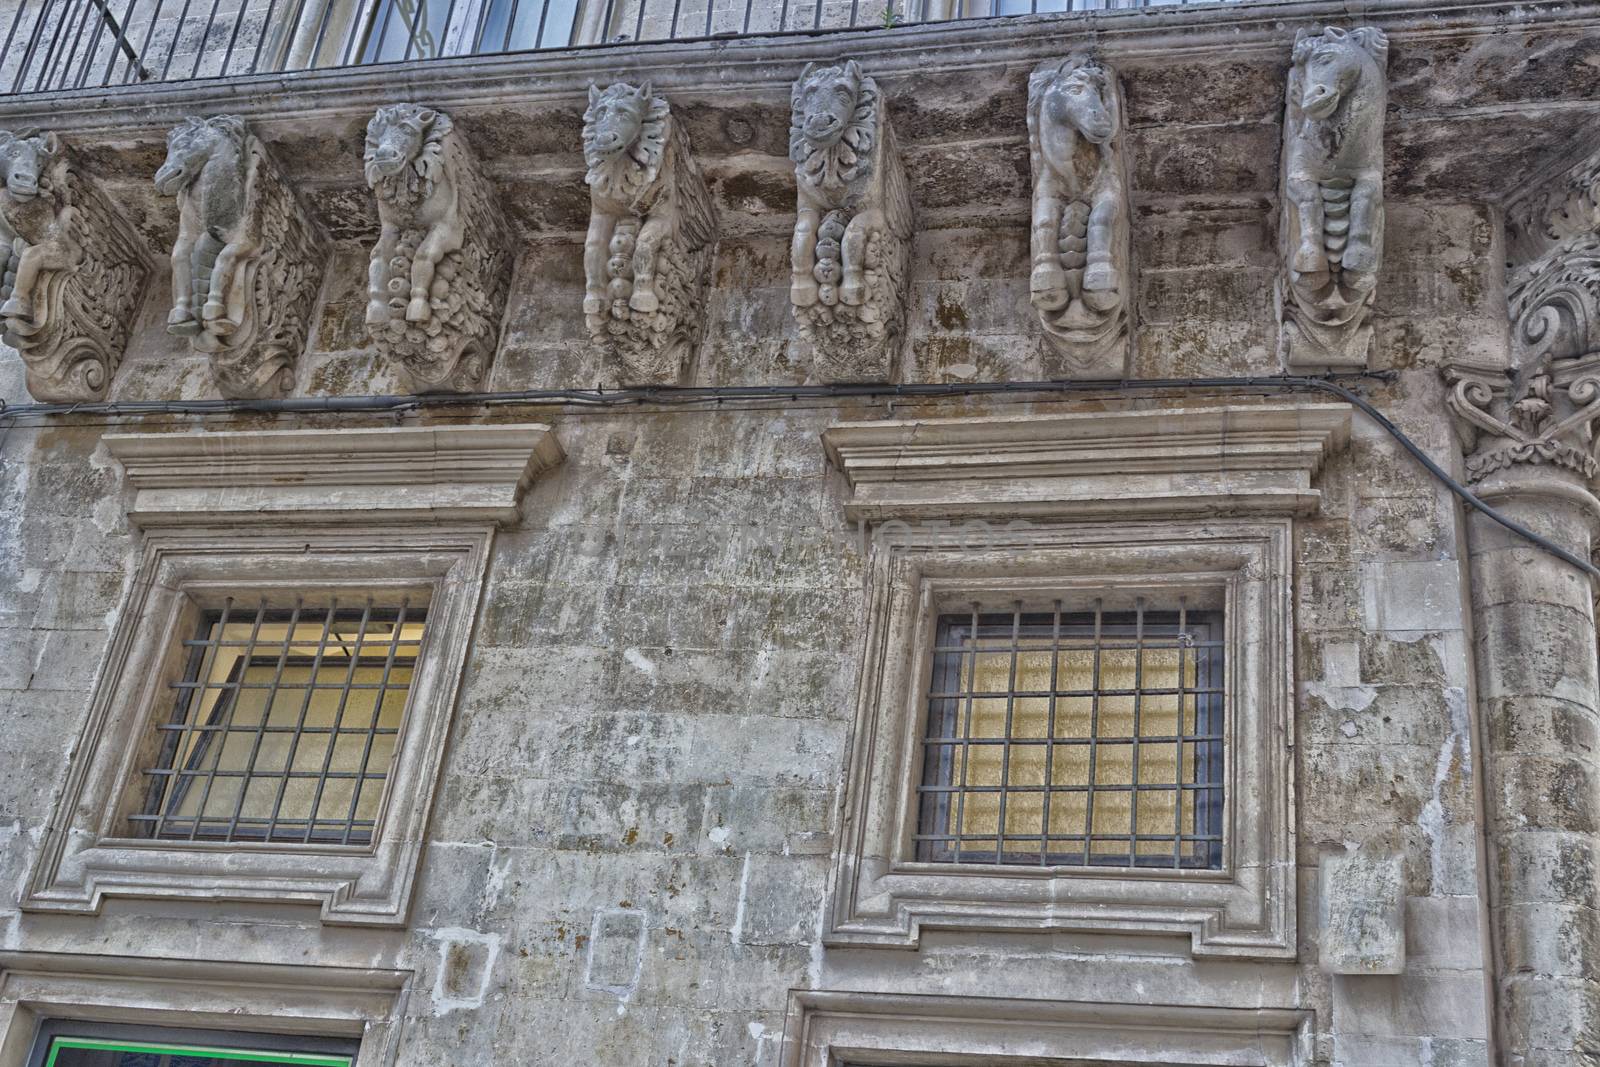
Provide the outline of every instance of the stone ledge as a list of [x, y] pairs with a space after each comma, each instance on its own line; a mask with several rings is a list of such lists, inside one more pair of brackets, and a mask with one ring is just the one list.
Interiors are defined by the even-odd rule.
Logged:
[[1224, 406], [1163, 411], [1133, 410], [971, 418], [900, 420], [836, 424], [822, 435], [828, 460], [845, 475], [851, 490], [844, 512], [853, 521], [1006, 514], [1101, 519], [1140, 515], [1300, 515], [1316, 511], [1321, 494], [1309, 484], [1328, 453], [1348, 442], [1351, 408], [1341, 402]]
[[107, 434], [104, 439], [136, 492], [128, 515], [137, 525], [211, 523], [219, 519], [290, 518], [327, 522], [419, 519], [511, 521], [517, 517], [521, 494], [534, 478], [562, 461], [563, 453], [551, 428], [542, 424], [514, 424], [163, 434]]

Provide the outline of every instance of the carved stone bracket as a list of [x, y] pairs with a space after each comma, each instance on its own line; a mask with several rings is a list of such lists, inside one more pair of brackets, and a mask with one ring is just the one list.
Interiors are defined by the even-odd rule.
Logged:
[[852, 61], [824, 68], [809, 64], [793, 87], [790, 144], [798, 185], [797, 221], [792, 250], [791, 302], [800, 333], [815, 348], [814, 376], [823, 382], [890, 381], [905, 320], [913, 216], [909, 189], [883, 99], [875, 82]]
[[591, 196], [591, 213], [584, 254], [586, 285], [583, 313], [591, 336], [618, 366], [623, 384], [675, 384], [685, 380], [704, 325], [704, 304], [717, 222], [714, 202], [690, 150], [687, 135], [673, 116], [666, 98], [653, 92], [648, 82], [639, 88], [619, 82], [602, 91], [591, 84], [584, 121], [583, 145]]
[[1348, 31], [1330, 27], [1319, 32], [1303, 28], [1296, 39], [1286, 93], [1280, 232], [1281, 269], [1276, 290], [1280, 324], [1279, 354], [1290, 371], [1366, 368], [1373, 333], [1369, 320], [1382, 254], [1384, 230], [1383, 169], [1383, 129], [1386, 105], [1387, 37], [1380, 29], [1364, 27]]
[[48, 403], [104, 400], [121, 359], [151, 271], [150, 261], [128, 224], [73, 159], [71, 152], [54, 133], [0, 131], [0, 270], [0, 312], [4, 342], [17, 350], [25, 364], [27, 388], [33, 398]]
[[167, 159], [154, 178], [158, 192], [178, 198], [180, 231], [172, 253], [173, 306], [167, 324], [172, 333], [190, 337], [194, 350], [208, 354], [216, 386], [225, 397], [252, 398], [283, 396], [293, 388], [297, 361], [305, 347], [328, 253], [327, 239], [266, 148], [239, 117], [221, 116], [209, 119], [189, 118], [169, 133]]
[[377, 199], [381, 233], [371, 253], [367, 329], [379, 353], [400, 365], [412, 392], [467, 392], [483, 386], [495, 354], [514, 260], [512, 235], [488, 180], [482, 175], [469, 145], [446, 113], [409, 103], [380, 108], [367, 127], [364, 174]]
[[1069, 377], [1119, 379], [1127, 374], [1130, 352], [1130, 294], [1133, 281], [1129, 233], [1129, 191], [1124, 147], [1122, 94], [1115, 71], [1083, 55], [1042, 63], [1030, 77], [1027, 117], [1033, 182], [1031, 299], [1050, 343], [1063, 360]]

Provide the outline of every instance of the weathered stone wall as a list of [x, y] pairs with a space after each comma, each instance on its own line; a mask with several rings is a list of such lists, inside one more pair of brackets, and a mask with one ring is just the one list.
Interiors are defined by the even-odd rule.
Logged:
[[[889, 414], [886, 402], [770, 401], [604, 410], [521, 404], [399, 416], [407, 421], [550, 421], [568, 458], [525, 496], [521, 521], [498, 536], [408, 926], [402, 932], [325, 927], [310, 908], [110, 900], [99, 917], [25, 915], [15, 910], [131, 574], [138, 536], [123, 516], [131, 493], [99, 438], [109, 431], [391, 425], [395, 416], [73, 416], [0, 422], [0, 838], [0, 950], [277, 961], [414, 969], [398, 1064], [774, 1065], [791, 987], [1312, 1010], [1311, 1053], [1317, 1064], [1488, 1064], [1490, 989], [1471, 630], [1466, 605], [1464, 524], [1454, 499], [1359, 414], [1352, 442], [1321, 472], [1322, 510], [1296, 526], [1294, 589], [1299, 960], [1194, 960], [1185, 939], [1106, 934], [925, 934], [919, 951], [822, 948], [819, 927], [862, 645], [864, 543], [846, 523], [817, 437], [833, 422]], [[1245, 91], [1207, 90], [1151, 61], [1132, 76], [1136, 378], [1275, 374], [1276, 163], [1284, 54], [1228, 73]], [[900, 377], [907, 382], [1025, 381], [1059, 375], [1028, 303], [1027, 161], [1021, 111], [1028, 61], [992, 63], [998, 88], [984, 105], [959, 103], [971, 75], [939, 75], [893, 100], [920, 216]], [[1447, 356], [1504, 360], [1507, 347], [1501, 223], [1479, 171], [1444, 193], [1423, 155], [1395, 159], [1373, 368], [1397, 373], [1363, 391], [1427, 452], [1447, 463], [1457, 453], [1438, 370]], [[709, 108], [692, 131], [729, 222], [716, 249], [696, 384], [803, 383], [811, 370], [787, 303], [792, 190], [782, 166], [781, 101], [752, 104], [745, 128]], [[583, 324], [582, 192], [572, 96], [562, 133], [520, 131], [504, 146], [487, 119], [465, 120], [519, 230], [517, 265], [489, 390], [614, 385]], [[399, 379], [368, 350], [362, 323], [372, 211], [352, 189], [351, 183], [307, 182], [335, 244], [294, 395], [343, 396], [397, 392]], [[1407, 965], [1400, 976], [1327, 975], [1318, 967], [1318, 858], [1346, 850], [1403, 856]], [[169, 293], [154, 282], [111, 399], [180, 399], [213, 396], [205, 362], [163, 328]], [[896, 416], [1165, 407], [1250, 394], [1225, 392], [895, 402]], [[301, 173], [349, 163], [354, 125], [346, 121], [321, 150], [281, 153]], [[127, 206], [154, 249], [170, 241], [173, 221], [137, 198]], [[150, 162], [150, 145], [121, 143], [101, 159], [115, 179]], [[22, 399], [22, 364], [8, 351], [0, 362], [0, 396]], [[1397, 96], [1409, 91], [1404, 37], [1396, 33]], [[1227, 120], [1197, 136], [1203, 114], [1225, 104]]]

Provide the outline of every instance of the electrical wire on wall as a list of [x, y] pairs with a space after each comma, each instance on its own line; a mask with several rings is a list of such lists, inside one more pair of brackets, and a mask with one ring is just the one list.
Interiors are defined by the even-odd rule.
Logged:
[[727, 405], [765, 401], [834, 400], [913, 400], [1029, 394], [1036, 395], [1202, 390], [1318, 391], [1336, 396], [1355, 407], [1387, 433], [1435, 479], [1469, 507], [1546, 552], [1583, 571], [1593, 579], [1600, 579], [1600, 568], [1490, 507], [1454, 478], [1376, 407], [1343, 382], [1391, 381], [1390, 371], [1312, 376], [1209, 377], [1096, 381], [1057, 380], [979, 383], [864, 384], [710, 387], [654, 386], [601, 389], [561, 389], [439, 394], [291, 398], [256, 400], [235, 399], [7, 405], [0, 400], [0, 418], [8, 431], [19, 419], [79, 415], [131, 416], [156, 415], [410, 413], [432, 408], [518, 404], [552, 404], [583, 408], [712, 405], [711, 411]]

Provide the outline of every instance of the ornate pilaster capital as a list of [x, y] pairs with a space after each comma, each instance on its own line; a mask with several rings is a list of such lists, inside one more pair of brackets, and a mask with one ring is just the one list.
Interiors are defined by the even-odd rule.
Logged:
[[1443, 370], [1449, 389], [1447, 400], [1462, 440], [1468, 482], [1478, 483], [1499, 472], [1534, 466], [1569, 472], [1588, 484], [1597, 472], [1595, 421], [1600, 418], [1600, 351], [1587, 356], [1539, 361], [1520, 373], [1464, 362], [1447, 364]]

